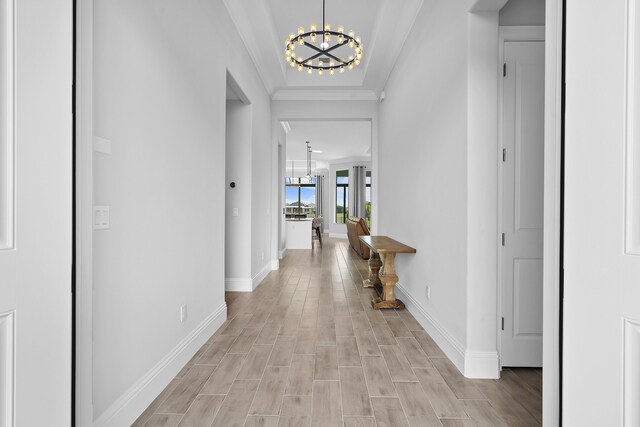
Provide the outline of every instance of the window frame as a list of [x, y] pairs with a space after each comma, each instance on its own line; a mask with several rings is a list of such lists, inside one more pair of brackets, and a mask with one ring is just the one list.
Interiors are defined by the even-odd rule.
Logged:
[[[301, 190], [303, 187], [312, 188], [317, 191], [316, 179], [314, 176], [311, 183], [301, 183], [302, 178], [297, 178], [285, 177], [285, 217], [287, 214], [286, 209], [291, 206], [286, 206], [286, 189], [289, 187], [297, 187], [297, 199], [298, 203], [296, 209], [298, 215], [302, 214], [301, 197]], [[313, 210], [314, 218], [317, 213], [316, 207], [315, 205]], [[292, 180], [297, 180], [297, 183], [293, 183]]]

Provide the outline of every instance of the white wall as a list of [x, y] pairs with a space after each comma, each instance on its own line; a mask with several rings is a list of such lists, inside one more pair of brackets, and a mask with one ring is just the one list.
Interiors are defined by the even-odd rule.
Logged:
[[[126, 425], [142, 411], [226, 316], [224, 297], [224, 251], [225, 143], [225, 100], [227, 68], [252, 102], [253, 116], [251, 158], [252, 217], [249, 222], [252, 235], [252, 273], [260, 268], [260, 258], [255, 257], [270, 246], [269, 209], [268, 184], [271, 178], [270, 152], [270, 100], [222, 2], [151, 0], [96, 0], [94, 14], [94, 134], [113, 141], [112, 155], [95, 155], [94, 202], [111, 206], [111, 229], [94, 233], [93, 315], [93, 412], [101, 425]], [[184, 324], [179, 322], [179, 305], [188, 303], [188, 319]]]
[[509, 0], [502, 8], [499, 13], [499, 26], [522, 26], [545, 25], [545, 0]]
[[[240, 280], [251, 281], [251, 257], [247, 256], [247, 248], [251, 248], [251, 204], [252, 188], [251, 175], [247, 173], [247, 160], [251, 158], [251, 128], [252, 116], [251, 105], [247, 105], [240, 101], [226, 101], [226, 129], [225, 200], [225, 279], [227, 283], [227, 290], [238, 290], [233, 287], [228, 287]], [[238, 216], [233, 216], [233, 209], [238, 209]], [[231, 189], [230, 182], [235, 182], [236, 186]]]
[[[380, 106], [379, 167], [379, 231], [417, 248], [416, 256], [398, 256], [397, 263], [400, 279], [400, 293], [411, 310], [464, 374], [471, 377], [498, 377], [496, 301], [497, 227], [497, 136], [498, 12], [504, 1], [475, 1], [472, 9], [478, 13], [469, 13], [469, 4], [437, 0], [423, 5], [385, 89], [386, 99]], [[430, 287], [430, 300], [426, 296], [426, 286]]]
[[[385, 89], [386, 97], [380, 108], [378, 184], [379, 188], [379, 232], [416, 248], [416, 255], [398, 256], [396, 262], [401, 285], [411, 297], [451, 339], [463, 346], [466, 342], [467, 220], [467, 80], [467, 11], [461, 2], [441, 0], [424, 3]], [[431, 286], [431, 299], [427, 301], [425, 288]]]
[[277, 164], [277, 160], [273, 157], [277, 156], [277, 149], [274, 153], [271, 141], [271, 100], [261, 83], [257, 81], [258, 85], [252, 88], [254, 92], [258, 92], [260, 96], [249, 96], [254, 104], [252, 128], [251, 165], [252, 188], [251, 199], [252, 206], [251, 231], [251, 271], [254, 288], [271, 269], [272, 243], [272, 228], [275, 224], [272, 220], [272, 213], [277, 214], [275, 204], [272, 198], [272, 168]]

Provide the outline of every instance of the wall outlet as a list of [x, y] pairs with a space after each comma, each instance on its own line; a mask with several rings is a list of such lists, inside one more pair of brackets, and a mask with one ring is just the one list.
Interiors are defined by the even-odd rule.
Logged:
[[430, 286], [426, 286], [426, 298], [429, 300], [431, 296], [431, 291]]
[[186, 321], [187, 319], [187, 305], [185, 304], [180, 306], [180, 322], [182, 323]]
[[264, 251], [262, 252], [261, 253], [261, 259], [263, 262], [265, 258], [265, 254]]

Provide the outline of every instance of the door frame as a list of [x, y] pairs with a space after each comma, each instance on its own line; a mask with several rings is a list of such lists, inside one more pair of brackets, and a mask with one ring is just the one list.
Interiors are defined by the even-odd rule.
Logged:
[[564, 50], [565, 0], [546, 0], [545, 19], [545, 97], [544, 214], [543, 256], [543, 426], [556, 427], [562, 425], [562, 375], [561, 354], [562, 332], [562, 301], [561, 291], [562, 281], [563, 187], [563, 139], [564, 107]]
[[[545, 26], [499, 26], [498, 67], [499, 72], [498, 95], [498, 171], [497, 169], [498, 179], [497, 197], [498, 203], [497, 211], [498, 223], [498, 232], [502, 234], [503, 226], [503, 170], [502, 151], [504, 147], [504, 137], [503, 132], [504, 104], [503, 100], [504, 92], [504, 84], [503, 71], [505, 42], [545, 42]], [[503, 258], [503, 247], [500, 243], [497, 247], [497, 315], [496, 319], [497, 349], [500, 362], [500, 369], [502, 369], [502, 336], [501, 319], [503, 315]]]
[[93, 149], [93, 1], [75, 0], [76, 8], [75, 24], [77, 37], [74, 48], [76, 52], [76, 130], [75, 165], [76, 197], [74, 209], [76, 217], [75, 232], [76, 257], [75, 261], [76, 291], [74, 304], [76, 312], [75, 323], [75, 426], [90, 426], [94, 425], [93, 400], [93, 292]]

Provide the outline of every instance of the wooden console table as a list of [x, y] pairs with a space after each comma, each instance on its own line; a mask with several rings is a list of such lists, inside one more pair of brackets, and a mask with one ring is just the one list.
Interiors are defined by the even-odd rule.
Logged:
[[380, 296], [372, 300], [373, 309], [390, 308], [405, 308], [404, 304], [399, 300], [395, 298], [395, 287], [398, 281], [398, 277], [395, 270], [395, 255], [399, 253], [416, 253], [415, 249], [394, 240], [386, 236], [360, 236], [359, 239], [372, 250], [369, 260], [369, 278], [363, 281], [363, 287], [374, 287]]

